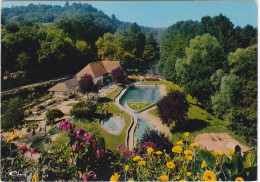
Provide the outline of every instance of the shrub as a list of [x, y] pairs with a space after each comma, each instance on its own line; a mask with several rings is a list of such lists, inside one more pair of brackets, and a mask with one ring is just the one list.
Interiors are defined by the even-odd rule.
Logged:
[[55, 109], [48, 110], [46, 114], [46, 117], [49, 122], [53, 123], [55, 118], [60, 118], [64, 116], [64, 113], [60, 110], [57, 108], [53, 108]]
[[169, 93], [160, 100], [159, 100], [157, 104], [158, 110], [158, 114], [161, 119], [162, 119], [163, 123], [169, 124], [170, 123], [174, 121], [175, 121], [175, 128], [182, 128], [183, 125], [186, 118], [186, 115], [188, 111], [189, 105], [186, 99], [186, 97], [184, 93], [177, 90], [175, 91], [171, 90]]
[[88, 119], [88, 120], [92, 119], [93, 116], [95, 112], [97, 107], [95, 103], [93, 102], [92, 102], [83, 101], [79, 102], [73, 105], [72, 109], [70, 110], [70, 114], [76, 118], [77, 119]]
[[112, 71], [112, 78], [114, 82], [119, 83], [123, 83], [125, 80], [127, 76], [125, 74], [121, 67], [119, 67], [113, 70]]
[[81, 91], [81, 92], [85, 93], [86, 92], [97, 92], [98, 88], [98, 87], [99, 86], [94, 84], [92, 76], [88, 74], [86, 74], [82, 76], [79, 81], [79, 87]]
[[170, 141], [169, 137], [167, 137], [163, 134], [156, 130], [146, 130], [143, 134], [141, 140], [142, 143], [149, 142], [149, 141], [153, 142], [156, 146], [156, 149], [163, 151], [164, 149], [168, 152], [170, 152], [173, 146], [173, 145]]

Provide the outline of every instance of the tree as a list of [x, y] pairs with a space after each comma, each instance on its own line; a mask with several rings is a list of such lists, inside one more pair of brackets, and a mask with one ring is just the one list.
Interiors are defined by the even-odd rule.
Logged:
[[54, 122], [55, 118], [60, 118], [64, 116], [64, 113], [60, 110], [57, 108], [53, 108], [55, 109], [48, 110], [46, 114], [46, 117], [49, 122], [52, 123]]
[[113, 70], [112, 71], [112, 78], [114, 82], [119, 83], [123, 83], [125, 80], [127, 76], [125, 74], [122, 68], [120, 67], [117, 68]]
[[35, 135], [35, 131], [38, 127], [39, 126], [38, 122], [33, 121], [35, 122], [30, 122], [29, 125], [30, 128], [33, 129], [33, 134], [31, 135]]
[[96, 92], [97, 90], [97, 85], [94, 84], [92, 76], [88, 74], [86, 74], [82, 76], [79, 81], [79, 87], [80, 89], [83, 93], [88, 92]]
[[184, 122], [186, 119], [186, 115], [188, 111], [189, 105], [186, 99], [186, 97], [184, 93], [177, 90], [173, 91], [172, 89], [169, 93], [160, 100], [159, 100], [157, 104], [159, 117], [162, 119], [163, 123], [168, 124], [173, 123], [171, 122], [175, 121], [175, 126], [176, 128], [180, 128], [182, 127]]
[[3, 103], [2, 110], [1, 121], [2, 119], [2, 128], [7, 130], [8, 129], [14, 128], [16, 126], [20, 124], [22, 124], [22, 122], [24, 118], [24, 113], [25, 109], [23, 108], [24, 106], [23, 102], [18, 98], [17, 97], [15, 98], [11, 98], [8, 103]]
[[152, 64], [159, 59], [159, 47], [158, 49], [156, 41], [152, 33], [149, 33], [146, 38], [145, 43], [145, 45], [144, 50], [142, 54], [142, 58], [144, 59], [144, 67], [147, 68]]
[[181, 75], [178, 75], [182, 82], [184, 86], [185, 91], [194, 97], [197, 97], [199, 101], [205, 104], [209, 104], [210, 96], [213, 91], [213, 86], [210, 81], [210, 78], [213, 72], [214, 74], [217, 70], [221, 69], [225, 70], [227, 66], [227, 62], [225, 61], [222, 48], [219, 44], [216, 38], [208, 34], [202, 36], [198, 36], [191, 40], [188, 48], [186, 48], [186, 57], [178, 61], [178, 65], [182, 70]]
[[76, 103], [70, 111], [70, 114], [76, 118], [77, 119], [87, 119], [89, 120], [93, 118], [95, 112], [97, 107], [95, 103], [93, 102], [81, 101], [83, 102]]

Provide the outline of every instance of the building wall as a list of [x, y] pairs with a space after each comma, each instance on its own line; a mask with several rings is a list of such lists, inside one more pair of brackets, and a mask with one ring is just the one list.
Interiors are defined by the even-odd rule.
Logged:
[[99, 80], [102, 84], [103, 82], [103, 76], [99, 76], [101, 77], [97, 77], [93, 79], [94, 84], [97, 84]]

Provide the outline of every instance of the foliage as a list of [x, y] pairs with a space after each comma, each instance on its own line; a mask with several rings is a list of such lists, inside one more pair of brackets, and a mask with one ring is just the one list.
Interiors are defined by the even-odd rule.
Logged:
[[231, 67], [230, 72], [220, 77], [219, 86], [218, 91], [213, 95], [211, 99], [212, 103], [212, 107], [215, 114], [220, 117], [231, 122], [230, 128], [236, 133], [243, 134], [251, 144], [256, 145], [256, 139], [257, 103], [257, 46], [252, 46], [245, 49], [239, 49], [229, 55], [228, 59]]
[[10, 129], [20, 124], [22, 124], [22, 120], [24, 119], [24, 105], [19, 98], [15, 97], [17, 98], [11, 98], [10, 100], [3, 103], [1, 110], [2, 115], [1, 116], [1, 127], [4, 129]]
[[34, 148], [38, 146], [39, 148], [38, 147], [37, 152], [41, 153], [44, 152], [44, 147], [43, 143], [44, 139], [38, 139], [34, 140], [30, 146], [30, 148]]
[[56, 128], [52, 128], [51, 129], [50, 128], [48, 132], [51, 136], [52, 135], [59, 133], [60, 133], [60, 129]]
[[81, 92], [85, 93], [86, 92], [97, 92], [98, 90], [98, 85], [96, 85], [94, 84], [92, 76], [88, 74], [86, 74], [82, 76], [79, 81], [79, 87], [81, 91]]
[[158, 132], [160, 131], [152, 130], [146, 130], [143, 134], [140, 142], [143, 143], [152, 141], [150, 142], [152, 142], [156, 145], [156, 149], [160, 150], [158, 151], [162, 151], [166, 150], [167, 153], [170, 153], [171, 149], [172, 149], [173, 145], [170, 141], [169, 137], [167, 137], [162, 133]]
[[39, 127], [39, 123], [35, 121], [29, 123], [29, 128], [33, 130], [33, 135], [35, 135], [35, 130]]
[[[136, 181], [157, 181], [158, 179], [161, 181], [178, 181], [182, 180], [191, 181], [208, 181], [212, 180], [215, 181], [222, 180], [226, 181], [230, 180], [234, 181], [238, 177], [242, 177], [243, 180], [256, 180], [256, 165], [255, 151], [250, 152], [246, 152], [243, 158], [241, 156], [241, 151], [239, 151], [237, 146], [234, 152], [227, 155], [220, 151], [209, 151], [202, 149], [195, 143], [190, 144], [186, 141], [188, 133], [184, 133], [182, 138], [183, 142], [179, 142], [179, 145], [172, 147], [172, 151], [168, 152], [164, 150], [159, 150], [156, 146], [150, 147], [152, 146], [145, 147], [144, 143], [141, 143], [141, 146], [144, 146], [144, 153], [137, 152], [133, 155], [127, 157], [125, 150], [122, 152], [117, 165], [120, 168], [114, 171], [118, 173], [118, 180], [120, 181], [131, 178]], [[113, 179], [117, 176], [115, 172], [111, 179]], [[234, 171], [231, 173], [228, 171]]]
[[158, 110], [158, 114], [164, 123], [169, 124], [175, 121], [175, 127], [177, 128], [181, 128], [184, 126], [184, 122], [186, 118], [186, 115], [188, 111], [189, 105], [186, 99], [186, 97], [184, 93], [176, 90], [172, 90], [165, 96], [160, 100], [159, 100], [157, 104]]
[[125, 80], [127, 76], [125, 74], [122, 68], [120, 67], [117, 68], [113, 70], [112, 71], [112, 78], [114, 82], [119, 83], [123, 83]]
[[46, 116], [47, 120], [52, 123], [54, 122], [55, 118], [62, 118], [64, 115], [64, 113], [60, 110], [57, 108], [53, 108], [55, 109], [51, 109], [47, 111]]
[[207, 103], [213, 90], [213, 86], [210, 82], [210, 76], [219, 69], [225, 68], [225, 64], [224, 60], [222, 47], [218, 43], [217, 39], [208, 34], [202, 36], [198, 36], [191, 40], [189, 46], [186, 50], [186, 57], [181, 60], [178, 60], [178, 68], [183, 71], [177, 73], [181, 80], [184, 85], [184, 90], [192, 96], [197, 97], [199, 101], [203, 103]]
[[127, 104], [130, 108], [135, 110], [138, 111], [144, 110], [146, 108], [150, 107], [150, 106], [155, 104], [151, 103], [145, 103], [139, 102], [135, 103], [131, 102], [127, 102]]
[[77, 119], [86, 119], [91, 120], [93, 117], [97, 107], [96, 104], [97, 103], [92, 102], [83, 101], [79, 102], [74, 105], [73, 106], [71, 110], [70, 109], [70, 114], [76, 118]]

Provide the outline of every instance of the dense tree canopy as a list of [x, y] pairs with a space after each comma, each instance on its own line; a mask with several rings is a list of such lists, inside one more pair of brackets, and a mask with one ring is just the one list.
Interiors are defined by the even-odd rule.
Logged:
[[163, 122], [164, 123], [169, 124], [173, 122], [175, 122], [175, 125], [176, 129], [181, 128], [183, 125], [185, 121], [187, 112], [188, 112], [189, 104], [186, 99], [186, 97], [184, 93], [177, 90], [173, 90], [175, 91], [171, 91], [165, 96], [160, 100], [158, 101], [157, 105], [158, 109], [158, 113]]
[[24, 111], [25, 111], [23, 107], [24, 106], [23, 102], [21, 102], [19, 98], [11, 98], [8, 103], [4, 102], [2, 105], [1, 112], [1, 127], [4, 129], [10, 129], [18, 125], [22, 124], [22, 122], [24, 118]]

